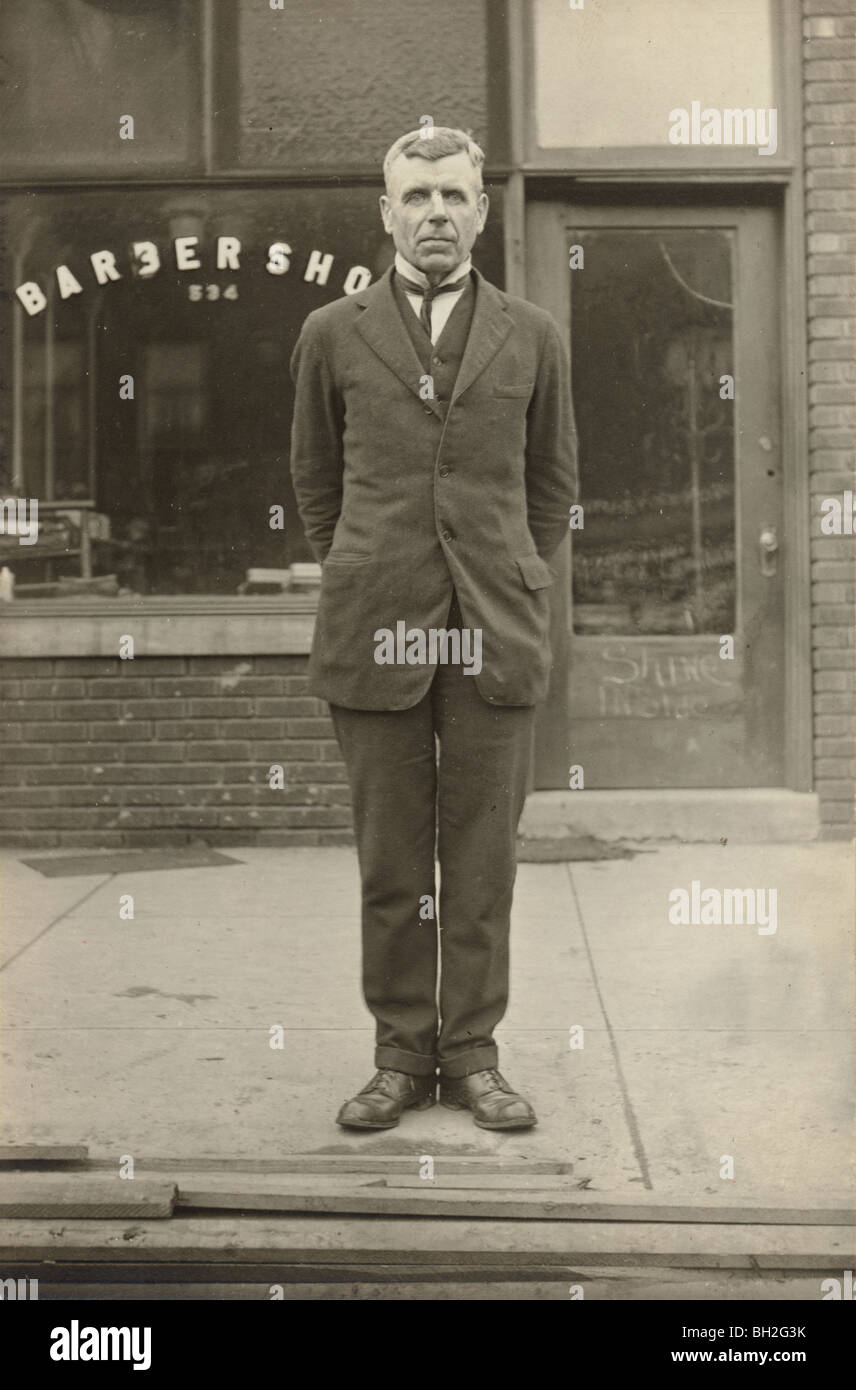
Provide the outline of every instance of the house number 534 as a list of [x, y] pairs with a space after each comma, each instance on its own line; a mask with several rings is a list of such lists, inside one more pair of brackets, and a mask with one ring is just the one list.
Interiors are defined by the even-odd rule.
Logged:
[[238, 298], [238, 290], [236, 284], [231, 284], [222, 289], [220, 285], [212, 283], [207, 285], [193, 284], [188, 285], [188, 296], [191, 301], [200, 301], [204, 299], [208, 301], [215, 301], [221, 298], [225, 299], [234, 300]]

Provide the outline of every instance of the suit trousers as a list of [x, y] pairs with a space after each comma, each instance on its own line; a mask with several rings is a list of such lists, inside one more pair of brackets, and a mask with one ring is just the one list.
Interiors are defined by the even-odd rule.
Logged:
[[[368, 711], [329, 706], [350, 784], [362, 888], [363, 996], [376, 1021], [375, 1065], [418, 1075], [440, 1073], [455, 1078], [498, 1065], [493, 1032], [507, 1008], [509, 980], [509, 925], [516, 866], [516, 831], [525, 800], [535, 707], [488, 705], [461, 665], [438, 665], [430, 688], [417, 704], [406, 710]], [[446, 627], [460, 629], [462, 618], [454, 597]], [[439, 900], [435, 880], [435, 857], [441, 874]]]

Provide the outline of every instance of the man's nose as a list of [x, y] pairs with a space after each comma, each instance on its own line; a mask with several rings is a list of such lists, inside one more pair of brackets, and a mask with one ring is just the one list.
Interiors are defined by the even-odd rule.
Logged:
[[429, 215], [432, 220], [445, 220], [447, 216], [445, 205], [442, 194], [436, 189], [432, 194], [431, 207]]

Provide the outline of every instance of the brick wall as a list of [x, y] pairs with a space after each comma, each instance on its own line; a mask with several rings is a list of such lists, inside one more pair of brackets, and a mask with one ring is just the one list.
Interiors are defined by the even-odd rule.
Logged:
[[803, 0], [803, 58], [808, 299], [809, 403], [811, 498], [812, 616], [814, 684], [815, 786], [820, 798], [823, 833], [830, 837], [849, 837], [854, 829], [854, 776], [856, 772], [856, 718], [854, 714], [854, 578], [856, 574], [856, 535], [826, 536], [820, 532], [821, 501], [856, 489], [853, 458], [856, 439], [856, 375], [854, 364], [856, 304], [856, 211], [856, 108], [853, 89], [856, 78], [856, 0]]
[[[0, 670], [0, 725], [3, 741], [0, 804], [0, 843], [6, 846], [56, 847], [169, 846], [203, 839], [213, 845], [312, 845], [351, 842], [349, 797], [338, 748], [323, 702], [305, 695], [305, 656], [270, 658], [102, 659], [6, 660]], [[284, 767], [284, 789], [272, 791], [267, 774], [276, 762]]]

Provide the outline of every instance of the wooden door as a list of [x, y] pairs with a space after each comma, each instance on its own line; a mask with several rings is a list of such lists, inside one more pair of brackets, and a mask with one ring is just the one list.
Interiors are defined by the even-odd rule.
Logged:
[[[528, 210], [528, 294], [555, 316], [569, 349], [580, 450], [582, 516], [575, 516], [556, 606], [554, 680], [536, 744], [536, 787], [569, 786], [568, 766], [580, 766], [586, 788], [775, 786], [784, 784], [784, 640], [782, 500], [776, 214], [771, 208], [607, 206], [535, 202]], [[557, 754], [557, 731], [564, 719], [568, 728], [567, 761]]]

